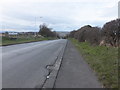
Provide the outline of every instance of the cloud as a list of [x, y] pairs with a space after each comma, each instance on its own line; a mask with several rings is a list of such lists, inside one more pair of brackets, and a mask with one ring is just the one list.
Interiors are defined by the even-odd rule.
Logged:
[[[28, 0], [2, 0], [0, 4], [1, 10], [0, 8], [1, 12], [0, 17], [2, 17], [0, 23], [1, 23], [0, 28], [2, 28], [2, 26], [6, 26], [7, 29], [13, 29], [17, 30], [19, 29], [27, 31], [29, 30], [33, 30], [34, 32], [35, 28], [37, 28], [38, 31], [39, 29], [39, 25], [43, 23], [47, 23], [49, 27], [54, 29], [55, 30], [62, 31], [66, 30], [70, 31], [71, 30], [80, 28], [83, 25], [89, 24], [98, 26], [102, 26], [104, 23], [113, 19], [116, 19], [118, 14], [117, 9], [117, 4], [119, 0]], [[36, 19], [36, 26], [35, 25], [35, 17]], [[41, 17], [43, 18], [40, 18]]]

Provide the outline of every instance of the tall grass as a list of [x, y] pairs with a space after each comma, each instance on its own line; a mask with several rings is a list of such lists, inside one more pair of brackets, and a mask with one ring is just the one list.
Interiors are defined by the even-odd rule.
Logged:
[[71, 39], [71, 40], [75, 46], [79, 49], [80, 53], [82, 54], [84, 58], [95, 72], [96, 72], [97, 75], [99, 80], [102, 82], [104, 87], [109, 88], [118, 88], [118, 48], [111, 47], [99, 46], [91, 46], [89, 43], [85, 42], [81, 42], [81, 43], [74, 39]]

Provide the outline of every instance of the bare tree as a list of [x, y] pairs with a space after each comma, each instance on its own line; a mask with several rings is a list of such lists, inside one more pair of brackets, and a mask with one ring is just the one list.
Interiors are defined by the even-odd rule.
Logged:
[[119, 41], [120, 35], [120, 19], [115, 19], [117, 20], [113, 20], [111, 21], [106, 23], [103, 27], [102, 33], [105, 38], [105, 42], [111, 45], [112, 46], [119, 46], [120, 40]]
[[74, 38], [74, 36], [77, 31], [75, 30], [74, 30], [70, 32], [69, 37]]
[[70, 36], [76, 39], [80, 42], [88, 42], [92, 44], [98, 45], [100, 43], [101, 35], [101, 28], [97, 27], [93, 27], [89, 25], [87, 25], [82, 27], [76, 31], [72, 31], [70, 34]]
[[89, 42], [89, 43], [98, 45], [102, 43], [101, 42], [105, 44], [103, 45], [108, 44], [110, 44], [112, 46], [120, 46], [120, 19], [115, 19], [117, 20], [113, 20], [109, 22], [108, 22], [105, 24], [104, 25], [102, 29], [98, 27], [93, 27], [89, 25], [84, 26], [79, 29], [75, 31], [75, 30], [71, 32], [69, 36], [76, 39], [80, 42]]
[[41, 25], [38, 27], [40, 27], [39, 34], [45, 37], [56, 37], [56, 35], [57, 37], [56, 32], [52, 32], [52, 30], [51, 32], [52, 28], [48, 28], [46, 24]]

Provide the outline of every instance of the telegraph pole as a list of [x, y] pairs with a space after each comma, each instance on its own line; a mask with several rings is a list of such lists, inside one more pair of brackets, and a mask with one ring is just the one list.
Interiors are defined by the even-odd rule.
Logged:
[[118, 3], [118, 18], [120, 18], [120, 0]]
[[36, 16], [35, 19], [35, 29], [34, 34], [36, 37]]
[[[35, 34], [34, 34], [36, 37], [37, 25], [37, 17], [35, 17]], [[42, 16], [38, 18], [44, 18]]]

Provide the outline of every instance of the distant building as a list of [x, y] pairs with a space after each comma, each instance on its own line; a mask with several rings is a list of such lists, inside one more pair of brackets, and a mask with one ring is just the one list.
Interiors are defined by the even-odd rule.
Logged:
[[16, 32], [8, 32], [8, 35], [18, 35], [18, 33]]

